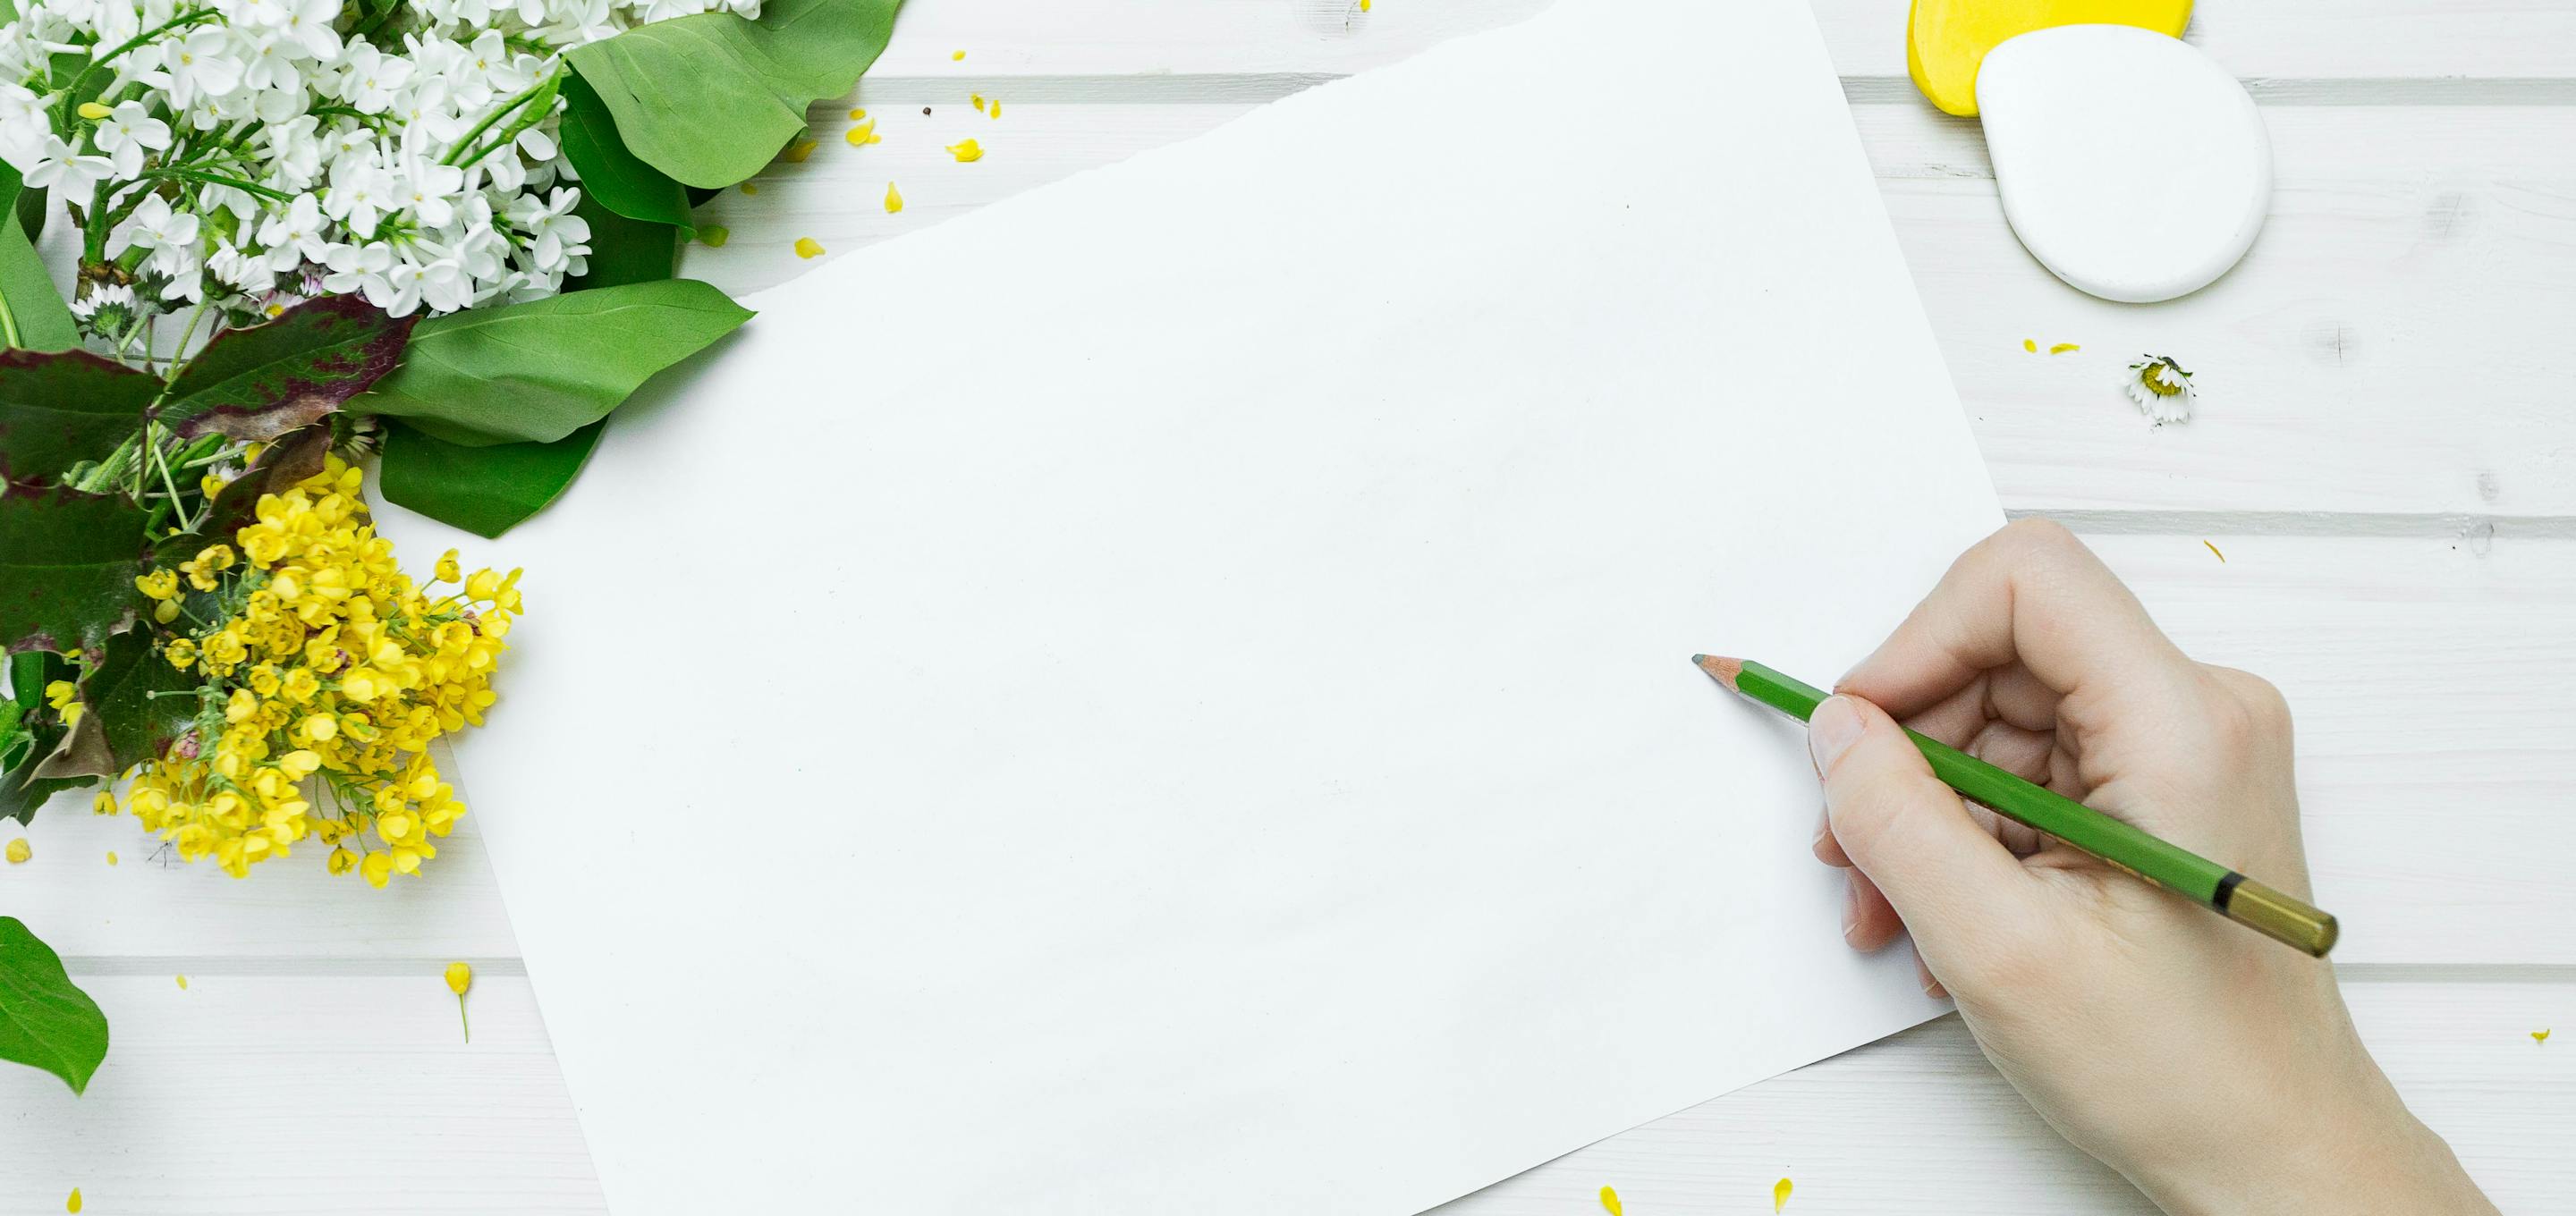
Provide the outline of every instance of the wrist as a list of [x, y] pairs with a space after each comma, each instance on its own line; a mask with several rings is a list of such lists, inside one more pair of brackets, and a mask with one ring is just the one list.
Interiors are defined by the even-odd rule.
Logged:
[[2357, 1071], [2324, 1095], [2280, 1098], [2255, 1111], [2240, 1101], [2220, 1119], [2235, 1126], [2221, 1151], [2141, 1166], [2130, 1179], [2171, 1216], [2248, 1216], [2298, 1211], [2333, 1212], [2355, 1216], [2433, 1212], [2473, 1214], [2495, 1212], [2443, 1140], [2413, 1116], [2367, 1055], [2354, 1043]]

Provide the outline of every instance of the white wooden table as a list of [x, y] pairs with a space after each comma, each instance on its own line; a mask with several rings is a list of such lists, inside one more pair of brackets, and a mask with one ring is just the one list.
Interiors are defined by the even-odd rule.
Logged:
[[[2062, 518], [2086, 534], [2194, 654], [2272, 676], [2299, 710], [2307, 826], [2321, 897], [2349, 926], [2339, 968], [2364, 1033], [2409, 1099], [2508, 1211], [2576, 1211], [2576, 352], [2576, 5], [2563, 0], [2206, 0], [2190, 37], [2250, 84], [2270, 124], [2279, 165], [2272, 219], [2246, 264], [2194, 298], [2146, 308], [2105, 304], [2061, 287], [2007, 233], [1976, 125], [1931, 112], [1905, 79], [1900, 0], [1815, 0], [1888, 205], [2007, 507]], [[0, 869], [0, 908], [33, 922], [114, 1017], [115, 1049], [84, 1099], [32, 1070], [0, 1070], [0, 1212], [54, 1212], [77, 1184], [93, 1213], [571, 1212], [599, 1209], [599, 1189], [471, 818], [424, 878], [380, 894], [298, 864], [236, 883], [209, 867], [166, 867], [128, 819], [98, 820], [66, 801], [37, 819], [32, 862]], [[1203, 0], [911, 0], [893, 45], [855, 98], [815, 108], [816, 152], [705, 208], [731, 243], [690, 252], [687, 271], [740, 292], [798, 274], [798, 236], [841, 255], [1062, 176], [1193, 135], [1285, 93], [1535, 11], [1537, 0]], [[1637, 1215], [1761, 1211], [1778, 1176], [1797, 1180], [1791, 1212], [2147, 1212], [2142, 1199], [2044, 1129], [1946, 1019], [1607, 1140], [1443, 1209], [1463, 1215], [1580, 1215], [1612, 1183]], [[2198, 373], [2206, 403], [2191, 425], [2151, 432], [2112, 385], [2139, 351], [2173, 354]], [[1589, 107], [1606, 123], [1685, 123], [1604, 97], [1553, 95], [1538, 75], [1528, 105]], [[439, 974], [460, 957], [478, 969], [469, 1047]], [[883, 143], [858, 150], [841, 141], [852, 104], [878, 117]], [[864, 383], [869, 318], [853, 315], [841, 361]], [[955, 164], [941, 147], [971, 134], [989, 150], [980, 164]], [[2071, 356], [2026, 355], [2022, 339], [2083, 344]], [[690, 1000], [686, 959], [652, 984]], [[1550, 150], [1530, 148], [1529, 182], [1548, 189]], [[899, 216], [879, 207], [889, 179], [910, 202]], [[1709, 47], [1711, 70], [1758, 48]], [[998, 120], [967, 105], [976, 92], [1003, 102]]]

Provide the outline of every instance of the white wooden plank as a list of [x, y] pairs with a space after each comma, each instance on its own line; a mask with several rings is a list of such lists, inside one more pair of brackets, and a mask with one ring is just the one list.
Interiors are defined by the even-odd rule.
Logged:
[[[588, 1212], [602, 1210], [579, 1131], [523, 980], [483, 978], [471, 998], [476, 1041], [459, 1043], [454, 1003], [434, 974], [362, 979], [198, 976], [184, 993], [165, 975], [87, 980], [115, 1021], [118, 1044], [85, 1098], [28, 1069], [0, 1068], [0, 1100], [13, 1150], [0, 1158], [0, 1210], [56, 1211], [71, 1187], [81, 1186], [90, 1212], [154, 1216], [313, 1213]], [[1599, 1185], [1616, 1185], [1636, 1214], [1758, 1210], [1776, 1176], [1796, 1179], [1795, 1212], [2150, 1212], [2111, 1175], [2055, 1138], [1985, 1064], [1956, 1019], [1947, 1019], [1617, 1136], [1441, 1210], [1461, 1216], [1555, 1216], [1588, 1210]], [[2527, 1037], [2531, 1029], [2576, 1024], [2576, 983], [2435, 981], [2346, 983], [2365, 1036], [2418, 1112], [2446, 1136], [2507, 1211], [2551, 1210], [2571, 1181], [2564, 1136], [2576, 1126], [2576, 1055]]]
[[313, 959], [514, 957], [519, 953], [471, 811], [420, 874], [376, 891], [354, 874], [331, 877], [322, 866], [327, 849], [310, 843], [253, 869], [248, 878], [233, 879], [211, 864], [181, 864], [130, 816], [100, 817], [89, 813], [87, 791], [75, 791], [48, 804], [27, 828], [0, 822], [0, 835], [26, 834], [34, 854], [28, 862], [4, 867], [8, 907], [60, 953], [73, 959], [138, 957], [287, 958]]
[[[2031, 260], [2008, 232], [1975, 124], [1904, 104], [1854, 107], [1895, 223], [2001, 492], [2013, 508], [2576, 515], [2576, 413], [2562, 408], [2568, 371], [2561, 334], [2576, 312], [2576, 167], [2559, 149], [2576, 145], [2576, 107], [2277, 107], [2268, 111], [2280, 164], [2273, 218], [2248, 261], [2205, 292], [2154, 308], [2109, 304], [2066, 288]], [[818, 147], [804, 163], [773, 165], [754, 197], [731, 192], [700, 211], [732, 234], [724, 249], [690, 249], [685, 270], [739, 293], [782, 281], [811, 267], [791, 251], [807, 235], [838, 256], [1087, 168], [1202, 132], [1249, 108], [1246, 104], [1011, 105], [994, 121], [962, 105], [871, 107], [884, 142], [861, 149], [843, 144], [844, 111], [816, 109]], [[2126, 363], [2146, 351], [2172, 354], [2199, 374], [2206, 405], [2191, 425], [2151, 432], [2115, 388]], [[1317, 206], [1368, 207], [1365, 193], [1319, 182]], [[986, 148], [983, 160], [961, 165], [943, 147], [972, 135]], [[2080, 343], [2083, 351], [2058, 357], [2025, 353], [2022, 340]], [[888, 182], [900, 183], [907, 207], [891, 216], [880, 205]], [[1532, 189], [1548, 189], [1545, 149], [1532, 149]]]
[[[1775, 1179], [1794, 1179], [1788, 1212], [1987, 1216], [2078, 1212], [2153, 1216], [2156, 1210], [2114, 1173], [2077, 1151], [2048, 1129], [1987, 1063], [1957, 1018], [1947, 1018], [1591, 1146], [1437, 1210], [1442, 1216], [1554, 1216], [1597, 1211], [1598, 1188], [1611, 1184], [1635, 1216], [1766, 1211]], [[2561, 1211], [2572, 1182], [2565, 1138], [2576, 1125], [2576, 1054], [2531, 1041], [2528, 1031], [2576, 1019], [2576, 989], [2566, 984], [2345, 984], [2363, 1035], [2418, 1115], [2449, 1140], [2467, 1168], [2505, 1211]]]
[[[600, 1212], [605, 1210], [576, 1118], [524, 978], [483, 976], [468, 997], [474, 1041], [463, 1043], [456, 1002], [434, 966], [407, 977], [326, 978], [192, 975], [185, 991], [168, 975], [85, 978], [83, 984], [111, 1017], [113, 1048], [85, 1095], [76, 1097], [49, 1075], [13, 1065], [0, 1067], [0, 1113], [11, 1151], [0, 1155], [0, 1211], [60, 1212], [71, 1188], [81, 1188], [88, 1213], [229, 1216]], [[671, 999], [687, 999], [685, 974], [656, 987]]]
[[[889, 77], [1237, 73], [1345, 73], [1392, 61], [1463, 33], [1509, 24], [1545, 7], [1544, 0], [1378, 0], [1365, 13], [1351, 0], [909, 0], [875, 73]], [[2576, 75], [2576, 11], [2552, 0], [2487, 0], [2478, 4], [2435, 5], [2416, 0], [2270, 0], [2265, 4], [2201, 5], [2187, 37], [2240, 77], [2561, 77]], [[1815, 9], [1838, 72], [1903, 80], [1906, 0], [1816, 0]], [[1726, 50], [1712, 47], [1712, 70], [1721, 70]]]

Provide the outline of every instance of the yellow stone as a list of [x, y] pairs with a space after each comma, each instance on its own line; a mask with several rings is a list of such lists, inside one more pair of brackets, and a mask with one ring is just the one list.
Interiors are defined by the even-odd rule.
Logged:
[[2032, 30], [2075, 24], [2123, 24], [2180, 37], [2191, 14], [2191, 0], [1913, 0], [1907, 28], [1908, 70], [1920, 90], [1940, 111], [1968, 117], [1977, 114], [1975, 83], [1984, 56], [1999, 43]]

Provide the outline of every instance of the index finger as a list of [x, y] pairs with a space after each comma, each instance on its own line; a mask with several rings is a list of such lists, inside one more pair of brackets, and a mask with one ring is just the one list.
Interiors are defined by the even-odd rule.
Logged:
[[1967, 550], [1891, 635], [1836, 685], [1904, 718], [1923, 712], [1987, 672], [2018, 662], [2048, 688], [2069, 696], [2086, 688], [2186, 670], [2192, 663], [2158, 628], [2129, 589], [2069, 531], [2050, 520], [2028, 519], [2011, 523]]

